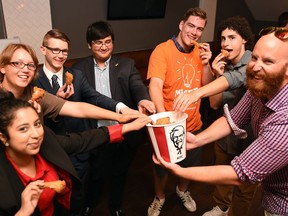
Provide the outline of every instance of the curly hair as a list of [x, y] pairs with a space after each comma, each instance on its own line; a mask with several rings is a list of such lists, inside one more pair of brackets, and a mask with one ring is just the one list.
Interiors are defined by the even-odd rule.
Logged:
[[235, 16], [228, 18], [223, 21], [220, 24], [218, 28], [217, 35], [218, 40], [221, 40], [222, 31], [223, 31], [226, 29], [230, 29], [237, 32], [243, 39], [247, 41], [245, 45], [245, 49], [250, 50], [252, 50], [254, 45], [254, 34], [253, 34], [250, 26], [246, 18], [244, 17], [238, 16]]

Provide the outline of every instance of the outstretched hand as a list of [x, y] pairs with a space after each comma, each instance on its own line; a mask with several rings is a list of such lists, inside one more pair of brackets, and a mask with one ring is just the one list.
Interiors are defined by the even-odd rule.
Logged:
[[185, 112], [190, 105], [197, 102], [200, 98], [200, 95], [199, 95], [197, 90], [194, 90], [194, 91], [187, 93], [183, 93], [179, 95], [178, 96], [174, 101], [173, 110], [183, 112]]
[[156, 156], [154, 153], [152, 156], [152, 159], [154, 163], [159, 165], [169, 170], [170, 172], [175, 173], [176, 170], [180, 168], [182, 168], [177, 164], [168, 162], [164, 160], [161, 156], [157, 157]]
[[145, 99], [141, 100], [138, 104], [138, 108], [140, 113], [147, 114], [152, 114], [156, 113], [156, 109], [155, 104], [151, 101]]
[[140, 117], [142, 114], [141, 115], [138, 111], [136, 114], [118, 114], [118, 116], [116, 120], [117, 121], [120, 123], [125, 123], [130, 122]]
[[152, 121], [153, 120], [146, 115], [142, 114], [140, 114], [140, 116], [138, 118], [133, 121], [129, 123], [124, 124], [122, 130], [122, 134], [124, 134], [128, 132], [138, 130], [142, 128]]
[[186, 135], [186, 148], [187, 150], [191, 150], [196, 148], [199, 147], [196, 143], [196, 136], [190, 132], [187, 132]]

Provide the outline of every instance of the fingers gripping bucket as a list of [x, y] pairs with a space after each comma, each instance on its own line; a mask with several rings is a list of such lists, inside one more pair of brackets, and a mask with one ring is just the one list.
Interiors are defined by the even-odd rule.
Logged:
[[154, 123], [158, 118], [170, 117], [170, 124], [159, 125], [147, 124], [147, 127], [151, 142], [153, 146], [155, 153], [157, 157], [161, 156], [164, 160], [169, 162], [176, 163], [182, 161], [186, 156], [186, 121], [187, 117], [188, 117], [186, 113], [178, 112], [170, 111], [172, 112], [165, 112], [159, 113], [149, 116]]

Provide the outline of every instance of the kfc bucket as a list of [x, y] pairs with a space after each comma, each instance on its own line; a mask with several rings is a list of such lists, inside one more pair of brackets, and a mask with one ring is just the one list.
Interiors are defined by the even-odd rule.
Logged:
[[[151, 142], [153, 146], [155, 153], [157, 157], [161, 156], [166, 161], [174, 163], [180, 162], [181, 160], [185, 159], [186, 155], [186, 123], [187, 115], [186, 113], [170, 111], [171, 112], [165, 112], [159, 113], [149, 116], [152, 119], [152, 123], [146, 124]], [[155, 124], [157, 120], [165, 118], [165, 117], [169, 117], [170, 123], [166, 124]]]

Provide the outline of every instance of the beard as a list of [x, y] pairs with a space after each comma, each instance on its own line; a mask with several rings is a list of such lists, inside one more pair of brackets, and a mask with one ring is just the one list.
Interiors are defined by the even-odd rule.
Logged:
[[283, 82], [284, 84], [286, 70], [286, 66], [284, 66], [279, 72], [271, 74], [257, 74], [257, 77], [262, 79], [262, 81], [261, 82], [257, 82], [254, 78], [256, 74], [252, 69], [247, 67], [246, 76], [247, 74], [247, 88], [251, 93], [253, 95], [261, 99], [268, 99], [270, 98], [278, 92], [282, 86]]

